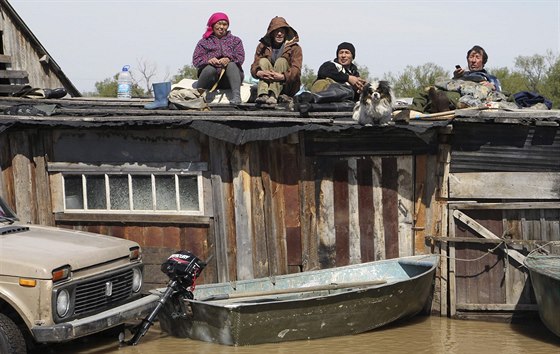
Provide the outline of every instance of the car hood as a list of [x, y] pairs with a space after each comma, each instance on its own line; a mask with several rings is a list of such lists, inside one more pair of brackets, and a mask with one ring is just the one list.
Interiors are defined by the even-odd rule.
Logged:
[[0, 225], [0, 275], [7, 275], [46, 279], [50, 279], [52, 270], [65, 265], [70, 265], [73, 271], [99, 264], [109, 262], [124, 257], [129, 257], [129, 248], [138, 245], [134, 242], [114, 237], [101, 235], [80, 231], [33, 225]]

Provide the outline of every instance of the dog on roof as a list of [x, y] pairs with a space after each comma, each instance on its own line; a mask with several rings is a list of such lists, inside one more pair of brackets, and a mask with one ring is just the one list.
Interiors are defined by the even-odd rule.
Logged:
[[360, 99], [356, 104], [353, 110], [353, 119], [362, 125], [387, 125], [391, 122], [393, 109], [392, 104], [395, 100], [392, 89], [387, 81], [373, 81], [365, 85], [360, 95]]

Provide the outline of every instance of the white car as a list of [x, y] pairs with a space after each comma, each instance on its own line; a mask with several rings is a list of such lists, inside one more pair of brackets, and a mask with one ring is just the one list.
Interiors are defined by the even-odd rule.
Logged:
[[36, 343], [63, 342], [105, 330], [126, 323], [142, 319], [154, 309], [159, 298], [155, 295], [142, 296], [143, 267], [140, 248], [137, 243], [119, 238], [78, 231], [18, 223], [17, 217], [0, 197], [0, 353], [26, 353], [29, 347]]

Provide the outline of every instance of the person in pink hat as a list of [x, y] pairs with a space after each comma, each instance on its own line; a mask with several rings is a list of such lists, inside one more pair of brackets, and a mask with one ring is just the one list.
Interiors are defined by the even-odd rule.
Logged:
[[193, 64], [198, 70], [198, 75], [197, 88], [201, 88], [211, 90], [218, 88], [225, 89], [231, 89], [232, 93], [232, 97], [229, 102], [235, 104], [241, 103], [240, 91], [240, 87], [244, 77], [242, 66], [245, 58], [245, 53], [242, 41], [239, 37], [233, 36], [229, 30], [230, 22], [228, 16], [224, 13], [218, 12], [211, 15], [207, 23], [207, 28], [203, 36], [196, 45], [193, 55]]

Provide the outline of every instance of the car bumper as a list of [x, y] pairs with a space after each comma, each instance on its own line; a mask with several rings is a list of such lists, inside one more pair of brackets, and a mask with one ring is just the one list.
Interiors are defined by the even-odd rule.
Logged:
[[160, 297], [154, 294], [151, 294], [131, 302], [95, 315], [68, 322], [56, 324], [51, 326], [36, 326], [31, 329], [33, 335], [36, 341], [41, 343], [54, 342], [62, 342], [85, 336], [108, 329], [133, 320], [144, 319], [155, 307]]

